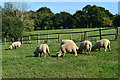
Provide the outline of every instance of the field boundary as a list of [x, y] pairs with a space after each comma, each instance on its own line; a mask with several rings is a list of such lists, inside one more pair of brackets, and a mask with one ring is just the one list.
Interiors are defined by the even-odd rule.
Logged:
[[[113, 40], [117, 40], [119, 37], [120, 33], [119, 28], [120, 30], [120, 27], [116, 27], [114, 28], [101, 28], [94, 30], [85, 31], [77, 32], [69, 32], [55, 33], [41, 34], [37, 34], [26, 36], [24, 36], [20, 37], [19, 42], [20, 40], [22, 44], [24, 40], [25, 41], [29, 41], [36, 40], [39, 45], [41, 39], [42, 40], [46, 40], [57, 39], [59, 44], [61, 41], [61, 34], [70, 34], [70, 40], [72, 40], [72, 34], [79, 33], [83, 33], [83, 40], [86, 40], [86, 38], [91, 37], [99, 37], [101, 40], [103, 36], [115, 35], [115, 39]], [[106, 34], [103, 34], [102, 31], [109, 30], [111, 29], [115, 29], [115, 33], [113, 34], [108, 34], [110, 33]], [[6, 42], [11, 42], [8, 37], [6, 38], [2, 38], [2, 42], [0, 42], [1, 43], [5, 43], [6, 45]], [[96, 31], [100, 34], [98, 35], [91, 35], [93, 36], [89, 35], [91, 36], [86, 35], [90, 32], [95, 32]], [[53, 38], [54, 37], [49, 37], [49, 35], [55, 35], [53, 34], [59, 35], [57, 37]], [[39, 38], [44, 35], [48, 35], [47, 36], [46, 38]], [[35, 39], [31, 39], [32, 36], [37, 37]], [[23, 38], [27, 37], [29, 39], [26, 40]]]

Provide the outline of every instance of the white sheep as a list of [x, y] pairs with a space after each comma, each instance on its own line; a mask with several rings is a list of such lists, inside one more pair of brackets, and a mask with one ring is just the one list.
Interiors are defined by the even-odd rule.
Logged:
[[108, 47], [109, 51], [111, 50], [110, 45], [110, 41], [107, 39], [100, 39], [102, 40], [98, 40], [92, 48], [92, 52], [93, 51], [97, 49], [101, 50], [100, 49], [100, 48], [104, 48], [105, 53]]
[[66, 53], [67, 52], [74, 52], [75, 54], [75, 56], [77, 56], [77, 52], [78, 48], [75, 43], [66, 43], [60, 46], [60, 50], [56, 53], [56, 57], [57, 55], [59, 57], [63, 55], [64, 57]]
[[72, 40], [62, 40], [61, 45], [67, 43], [71, 42], [70, 43], [72, 42], [73, 43], [75, 42]]
[[92, 47], [92, 43], [90, 41], [86, 40], [84, 41], [80, 44], [79, 50], [78, 48], [78, 53], [82, 53], [83, 49], [84, 51], [85, 54], [87, 50], [89, 55], [90, 54]]
[[61, 45], [65, 44], [66, 43], [73, 43], [77, 48], [77, 46], [73, 40], [62, 40]]
[[50, 57], [50, 53], [49, 48], [47, 44], [42, 44], [40, 45], [36, 48], [36, 49], [34, 53], [34, 57], [38, 57], [38, 56], [40, 52], [40, 56], [41, 58], [43, 52], [44, 56], [45, 58], [46, 56], [46, 54], [47, 52]]
[[21, 46], [21, 42], [14, 42], [10, 45], [9, 49], [16, 49], [16, 48]]

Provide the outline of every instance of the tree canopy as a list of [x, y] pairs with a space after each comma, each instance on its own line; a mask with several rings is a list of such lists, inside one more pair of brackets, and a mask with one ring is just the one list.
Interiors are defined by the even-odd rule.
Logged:
[[[18, 38], [18, 35], [11, 35], [14, 33], [19, 34], [19, 36], [22, 35], [22, 31], [42, 30], [51, 29], [59, 29], [82, 28], [88, 28], [103, 27], [120, 26], [119, 21], [120, 23], [120, 15], [114, 15], [108, 10], [107, 10], [103, 7], [98, 6], [94, 5], [86, 5], [86, 6], [81, 9], [83, 10], [77, 10], [73, 15], [67, 12], [63, 11], [59, 13], [54, 14], [51, 10], [51, 9], [46, 7], [42, 7], [35, 11], [26, 11], [28, 7], [27, 4], [19, 3], [17, 4], [9, 2], [7, 2], [4, 5], [3, 9], [2, 7], [3, 14], [2, 12], [3, 20], [3, 36], [15, 37]], [[19, 7], [17, 6], [21, 6], [21, 8]], [[21, 30], [17, 32], [17, 30]], [[15, 24], [14, 22], [15, 20]], [[10, 30], [7, 30], [8, 29]]]

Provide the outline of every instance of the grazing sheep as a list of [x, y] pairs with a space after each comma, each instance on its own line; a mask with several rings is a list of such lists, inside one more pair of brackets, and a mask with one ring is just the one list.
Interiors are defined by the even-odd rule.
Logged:
[[86, 40], [84, 41], [80, 44], [79, 50], [78, 48], [78, 53], [82, 53], [83, 48], [84, 50], [85, 54], [87, 50], [89, 55], [90, 54], [92, 47], [92, 43], [90, 41]]
[[49, 48], [47, 44], [42, 44], [40, 45], [36, 48], [36, 49], [34, 53], [34, 57], [38, 57], [38, 56], [40, 52], [40, 58], [42, 55], [42, 53], [44, 53], [44, 57], [46, 57], [46, 54], [47, 52], [50, 57], [50, 53]]
[[16, 49], [16, 48], [21, 46], [21, 42], [14, 42], [10, 45], [9, 50], [12, 49]]
[[74, 41], [72, 40], [62, 40], [61, 45], [65, 44], [66, 43], [72, 43], [70, 42], [74, 43]]
[[66, 43], [73, 43], [77, 48], [77, 46], [74, 42], [73, 40], [62, 40], [61, 45], [62, 45]]
[[92, 48], [92, 52], [93, 51], [97, 49], [101, 50], [99, 49], [102, 48], [103, 46], [105, 53], [108, 47], [109, 51], [111, 50], [110, 45], [110, 41], [107, 39], [100, 39], [102, 40], [98, 40]]
[[66, 43], [62, 45], [61, 45], [60, 49], [56, 54], [56, 56], [60, 57], [61, 55], [65, 56], [66, 52], [74, 52], [75, 54], [75, 56], [77, 56], [77, 52], [78, 48], [76, 44], [74, 43]]

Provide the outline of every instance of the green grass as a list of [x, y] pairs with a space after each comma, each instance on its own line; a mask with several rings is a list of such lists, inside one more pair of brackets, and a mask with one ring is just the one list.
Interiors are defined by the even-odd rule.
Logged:
[[[66, 54], [66, 57], [62, 57], [58, 58], [54, 57], [32, 57], [35, 49], [38, 44], [35, 43], [35, 42], [32, 44], [24, 44], [19, 48], [15, 50], [5, 50], [9, 47], [10, 43], [6, 44], [7, 45], [2, 45], [2, 63], [3, 73], [2, 77], [5, 78], [117, 78], [119, 77], [118, 70], [118, 51], [120, 51], [119, 47], [118, 46], [118, 41], [111, 41], [111, 52], [104, 52], [102, 48], [101, 51], [92, 52], [90, 55], [82, 54], [78, 54], [77, 58], [76, 56], [75, 58], [74, 54]], [[57, 42], [57, 41], [52, 40], [47, 43], [49, 45], [50, 49], [51, 55], [55, 55], [55, 54], [59, 49], [59, 45]], [[79, 47], [80, 42], [76, 42], [76, 43]], [[92, 41], [93, 44], [96, 42]], [[41, 40], [41, 43], [44, 43], [44, 41], [42, 42]]]
[[[100, 28], [87, 28], [89, 29], [85, 28], [81, 28], [77, 29], [64, 29], [50, 30], [43, 30], [37, 31], [25, 32], [24, 31], [23, 36], [27, 36], [37, 34], [45, 34], [54, 33], [58, 33], [73, 32], [78, 32], [87, 31], [93, 30], [97, 30]], [[72, 36], [72, 40], [77, 41], [83, 41], [84, 39], [84, 33], [73, 33]], [[115, 34], [115, 29], [109, 29], [111, 30], [106, 30], [102, 31], [102, 34]], [[60, 38], [61, 40], [64, 39], [70, 39], [70, 34], [60, 34]], [[99, 31], [95, 31], [93, 32], [87, 32], [86, 35], [86, 36], [90, 36], [99, 35]], [[100, 39], [100, 37], [86, 37], [86, 41], [87, 40], [95, 41]], [[111, 35], [107, 36], [102, 36], [102, 38], [106, 38], [110, 40], [114, 40], [115, 39], [115, 35]], [[50, 38], [58, 38], [58, 34], [51, 34], [53, 35], [49, 35], [49, 39]], [[48, 36], [48, 35], [40, 35], [39, 37], [41, 38], [39, 39], [46, 38], [47, 40]], [[37, 39], [37, 36], [31, 36], [31, 40], [34, 42], [33, 38], [34, 39]], [[28, 40], [23, 42], [27, 42], [29, 39], [29, 37], [23, 37], [23, 40]], [[7, 41], [11, 41], [9, 40], [7, 39]]]
[[[71, 32], [78, 32], [85, 31], [96, 30], [100, 28], [87, 28], [89, 29], [83, 28], [79, 28], [81, 29], [65, 29], [51, 30], [44, 30], [38, 31], [26, 32], [25, 31], [23, 35], [25, 36], [30, 35], [39, 34], [43, 34], [56, 33]], [[72, 40], [77, 41], [83, 41], [84, 39], [84, 33], [73, 33], [72, 36]], [[66, 39], [70, 39], [70, 35], [72, 34], [60, 34], [60, 40]], [[102, 34], [114, 34], [115, 33], [115, 29], [112, 29], [108, 30], [102, 31]], [[95, 31], [93, 32], [89, 32], [85, 35], [90, 36], [99, 35], [99, 31]], [[86, 40], [96, 41], [100, 39], [100, 37], [86, 37]], [[102, 38], [106, 38], [110, 40], [114, 40], [115, 39], [115, 35], [110, 35], [112, 36], [102, 36]], [[49, 35], [49, 38], [58, 38], [58, 34], [51, 34], [53, 35]], [[40, 39], [45, 38], [47, 39], [48, 37], [48, 35], [40, 35]], [[37, 39], [37, 36], [31, 36], [31, 39]], [[23, 40], [28, 40], [29, 37], [23, 37]], [[42, 42], [46, 42], [48, 40], [39, 40]], [[24, 41], [24, 43], [28, 43], [29, 41]], [[36, 41], [32, 40], [31, 42], [35, 43], [34, 42]], [[53, 40], [57, 41], [59, 40], [55, 39]]]
[[[80, 28], [78, 29], [65, 29], [51, 30], [44, 30], [36, 31], [28, 32], [24, 32], [23, 36], [24, 34], [24, 36], [38, 34], [45, 34], [54, 33], [58, 33], [73, 32], [77, 32], [88, 31], [93, 30], [97, 30], [100, 28], [87, 28], [89, 29], [85, 28]], [[83, 33], [73, 33], [72, 36], [73, 41], [74, 40], [81, 41], [84, 39], [82, 39], [84, 35]], [[112, 29], [108, 30], [104, 30], [103, 29], [102, 34], [115, 34], [115, 29]], [[90, 36], [99, 35], [99, 31], [95, 31], [93, 32], [89, 32], [85, 35]], [[62, 39], [70, 39], [70, 34], [61, 34], [60, 37]], [[110, 40], [114, 40], [115, 38], [115, 36], [113, 35], [109, 36], [104, 36], [101, 38], [106, 38]], [[96, 41], [96, 38], [98, 41], [99, 37], [89, 37], [91, 38], [87, 38], [85, 39], [92, 40]], [[58, 38], [58, 35], [56, 34], [51, 34], [53, 35], [49, 35], [49, 37], [50, 38]], [[48, 36], [46, 35], [41, 35], [40, 38], [47, 38]], [[32, 36], [31, 39], [37, 39], [37, 36]], [[23, 38], [26, 40], [28, 40], [28, 37]]]

